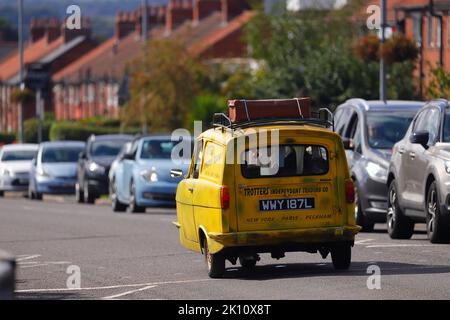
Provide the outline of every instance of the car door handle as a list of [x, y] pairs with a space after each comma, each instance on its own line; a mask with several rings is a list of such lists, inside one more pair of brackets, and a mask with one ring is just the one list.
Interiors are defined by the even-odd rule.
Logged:
[[410, 153], [410, 157], [413, 161], [414, 160], [416, 156], [417, 155], [413, 152]]
[[189, 192], [193, 193], [194, 189], [195, 188], [190, 187], [192, 188], [188, 188]]
[[400, 153], [398, 154], [404, 154], [405, 150], [404, 148], [399, 148], [398, 152]]

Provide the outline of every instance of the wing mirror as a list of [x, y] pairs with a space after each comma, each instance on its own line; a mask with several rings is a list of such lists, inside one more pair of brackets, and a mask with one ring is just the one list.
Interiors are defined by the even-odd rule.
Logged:
[[426, 150], [428, 148], [429, 134], [429, 132], [427, 131], [417, 131], [419, 132], [414, 132], [410, 137], [410, 142], [414, 144], [419, 144], [423, 146]]
[[347, 150], [353, 151], [354, 149], [353, 140], [349, 138], [343, 138], [344, 149]]
[[134, 160], [134, 154], [130, 153], [125, 153], [122, 158], [122, 160]]
[[183, 171], [179, 169], [173, 169], [169, 172], [171, 173], [171, 177], [174, 178], [179, 178], [183, 176]]
[[83, 159], [82, 160], [86, 159], [87, 156], [85, 151], [83, 151], [79, 153], [79, 159]]

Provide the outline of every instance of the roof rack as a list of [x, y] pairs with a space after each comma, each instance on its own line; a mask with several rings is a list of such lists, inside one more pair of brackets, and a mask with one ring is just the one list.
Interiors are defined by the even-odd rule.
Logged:
[[[214, 128], [231, 129], [237, 129], [275, 124], [282, 125], [305, 125], [307, 124], [314, 125], [326, 128], [331, 128], [334, 132], [334, 117], [332, 112], [327, 108], [321, 108], [316, 112], [312, 112], [313, 115], [317, 116], [317, 118], [272, 118], [252, 120], [238, 123], [233, 123], [227, 115], [223, 113], [215, 113], [213, 117], [213, 122], [212, 124]], [[324, 119], [321, 118], [324, 113], [328, 116]]]

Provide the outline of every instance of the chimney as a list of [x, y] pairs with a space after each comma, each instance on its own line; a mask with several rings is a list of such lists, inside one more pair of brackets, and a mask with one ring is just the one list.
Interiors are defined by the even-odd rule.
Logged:
[[125, 12], [119, 12], [116, 16], [115, 35], [117, 39], [121, 39], [125, 37], [136, 30], [136, 15], [138, 14], [133, 14]]
[[228, 22], [239, 15], [246, 10], [247, 10], [251, 9], [249, 4], [244, 0], [221, 0], [222, 8], [223, 22], [226, 23]]
[[91, 22], [89, 18], [82, 18], [81, 23], [81, 29], [75, 29], [71, 30], [66, 27], [66, 23], [63, 24], [61, 29], [63, 38], [64, 38], [64, 42], [66, 43], [80, 36], [83, 36], [90, 37], [91, 33]]
[[193, 13], [192, 4], [192, 0], [169, 0], [169, 2], [166, 14], [166, 32], [169, 33], [181, 25], [186, 21], [192, 19]]
[[45, 36], [46, 33], [47, 23], [46, 19], [40, 19], [32, 18], [30, 25], [30, 39], [31, 43], [33, 43], [41, 39]]
[[217, 11], [221, 11], [221, 1], [219, 0], [195, 0], [193, 12], [193, 23], [196, 24], [201, 20], [208, 16], [214, 12]]
[[49, 20], [47, 26], [47, 42], [50, 43], [52, 42], [61, 36], [61, 32], [60, 23], [59, 19], [53, 18]]

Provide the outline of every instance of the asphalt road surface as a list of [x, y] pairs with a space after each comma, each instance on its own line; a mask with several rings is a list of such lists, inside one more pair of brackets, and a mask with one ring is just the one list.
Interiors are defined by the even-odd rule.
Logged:
[[[251, 274], [228, 263], [225, 279], [209, 279], [202, 256], [183, 249], [178, 242], [178, 232], [171, 222], [177, 218], [173, 209], [153, 209], [144, 214], [113, 213], [107, 205], [79, 205], [72, 199], [46, 199], [42, 203], [20, 198], [0, 198], [0, 248], [14, 254], [18, 261], [16, 293], [18, 299], [450, 299], [450, 245], [431, 245], [421, 224], [411, 241], [393, 241], [387, 236], [384, 226], [380, 225], [376, 233], [359, 233], [353, 252], [353, 262], [350, 271], [334, 272], [330, 257], [323, 261], [319, 254], [297, 253], [288, 253], [285, 259], [274, 260], [268, 255], [262, 255], [262, 259]], [[381, 274], [380, 278], [375, 278], [368, 267], [372, 265], [376, 265]], [[73, 288], [78, 278], [74, 278], [79, 269], [81, 288]]]

